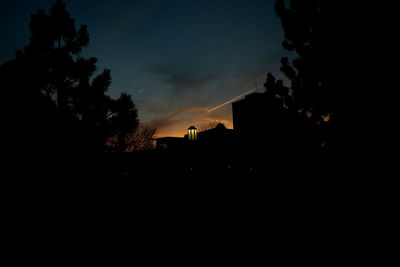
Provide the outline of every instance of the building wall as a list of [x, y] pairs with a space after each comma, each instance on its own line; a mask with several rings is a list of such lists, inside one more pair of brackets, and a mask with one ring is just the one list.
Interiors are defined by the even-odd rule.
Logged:
[[240, 136], [249, 136], [254, 135], [262, 129], [264, 128], [265, 122], [265, 117], [266, 103], [265, 99], [264, 94], [260, 93], [255, 93], [245, 97], [245, 99], [232, 103], [233, 122], [234, 130]]

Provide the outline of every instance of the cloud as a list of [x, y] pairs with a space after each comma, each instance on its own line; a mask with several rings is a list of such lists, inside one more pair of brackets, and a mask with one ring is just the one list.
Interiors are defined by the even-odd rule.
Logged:
[[[175, 124], [179, 122], [184, 121], [193, 116], [198, 116], [207, 112], [208, 107], [198, 106], [192, 106], [190, 107], [178, 108], [173, 111], [169, 114], [160, 118], [155, 119], [150, 122], [150, 125], [157, 128], [161, 130], [162, 128], [169, 127], [173, 127], [174, 125]], [[157, 111], [162, 112], [162, 108]], [[165, 111], [164, 109], [164, 113], [165, 115]]]
[[173, 95], [178, 95], [184, 92], [192, 90], [196, 87], [198, 89], [217, 78], [217, 73], [207, 70], [196, 69], [192, 66], [187, 66], [187, 64], [174, 65], [172, 64], [158, 64], [145, 68], [146, 71], [161, 78], [161, 82], [168, 85], [172, 86], [172, 91]]

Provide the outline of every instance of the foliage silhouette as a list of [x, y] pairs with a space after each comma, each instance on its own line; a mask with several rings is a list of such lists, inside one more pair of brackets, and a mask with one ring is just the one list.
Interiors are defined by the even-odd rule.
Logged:
[[129, 134], [135, 131], [138, 126], [139, 122], [137, 118], [137, 111], [133, 102], [130, 95], [122, 93], [119, 99], [113, 102], [112, 109], [113, 113], [112, 114], [111, 121], [112, 129], [117, 130], [118, 142], [118, 146], [117, 152], [123, 152], [127, 150], [126, 144], [127, 138]]
[[127, 135], [127, 150], [130, 151], [143, 151], [150, 150], [155, 148], [155, 138], [157, 130], [155, 128], [144, 125], [139, 125], [137, 129], [133, 132]]
[[290, 82], [290, 88], [284, 86], [281, 80], [276, 81], [272, 74], [268, 73], [265, 85], [267, 94], [276, 96], [290, 112], [303, 114], [303, 120], [310, 120], [315, 134], [314, 138], [319, 138], [315, 145], [334, 150], [340, 148], [343, 144], [344, 135], [343, 116], [344, 105], [343, 101], [343, 85], [338, 85], [337, 66], [333, 57], [335, 49], [332, 39], [334, 35], [328, 23], [327, 13], [322, 12], [321, 1], [317, 0], [296, 0], [290, 1], [290, 6], [286, 8], [284, 0], [277, 0], [275, 6], [276, 13], [280, 17], [285, 34], [285, 39], [282, 44], [285, 49], [295, 52], [297, 56], [291, 63], [287, 57], [281, 59], [281, 70]]
[[218, 123], [219, 124], [221, 123], [215, 118], [213, 119], [207, 120], [200, 123], [198, 127], [198, 131], [204, 131], [212, 129], [216, 127], [217, 127]]
[[285, 35], [283, 46], [286, 50], [296, 52], [295, 59], [290, 62], [288, 58], [281, 58], [281, 71], [290, 82], [288, 86], [281, 80], [277, 80], [272, 74], [268, 72], [264, 85], [266, 89], [264, 93], [255, 93], [238, 102], [233, 104], [235, 130], [239, 138], [239, 151], [236, 155], [244, 165], [252, 166], [264, 172], [262, 176], [286, 177], [292, 181], [303, 177], [318, 178], [322, 175], [333, 177], [343, 169], [340, 161], [343, 151], [344, 132], [343, 127], [343, 87], [338, 85], [337, 66], [336, 61], [332, 59], [332, 54], [335, 50], [334, 43], [331, 39], [331, 29], [326, 22], [326, 13], [322, 13], [320, 1], [298, 0], [290, 1], [290, 7], [286, 9], [284, 0], [277, 0], [275, 7], [277, 14], [281, 19]]
[[13, 139], [20, 139], [22, 134], [29, 131], [30, 139], [29, 145], [14, 144], [9, 150], [13, 151], [24, 152], [28, 149], [36, 153], [36, 160], [44, 162], [54, 170], [60, 169], [57, 173], [61, 174], [68, 169], [78, 169], [83, 166], [89, 166], [89, 159], [99, 159], [104, 153], [106, 140], [112, 136], [117, 135], [122, 137], [136, 128], [139, 122], [136, 107], [130, 95], [124, 93], [117, 99], [112, 99], [106, 93], [111, 83], [111, 72], [107, 68], [93, 78], [97, 69], [96, 65], [97, 59], [92, 57], [86, 59], [80, 54], [82, 50], [89, 42], [89, 36], [86, 25], [82, 25], [77, 30], [75, 26], [75, 20], [71, 18], [63, 1], [57, 0], [52, 6], [47, 14], [44, 10], [38, 10], [31, 18], [29, 25], [30, 29], [30, 43], [22, 50], [17, 50], [15, 59], [3, 63], [0, 67], [0, 77], [3, 83], [3, 90], [7, 104], [7, 117], [10, 123], [9, 128]]

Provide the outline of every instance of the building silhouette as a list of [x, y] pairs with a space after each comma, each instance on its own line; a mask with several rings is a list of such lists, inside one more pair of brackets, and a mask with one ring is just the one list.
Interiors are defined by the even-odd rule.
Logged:
[[197, 132], [197, 128], [194, 126], [190, 126], [188, 129], [188, 133], [183, 137], [169, 137], [157, 138], [156, 141], [157, 141], [156, 146], [158, 150], [167, 151], [177, 151], [191, 149], [203, 150], [206, 149], [225, 149], [234, 142], [235, 136], [234, 130], [228, 129], [221, 123], [214, 128], [200, 132]]
[[222, 124], [218, 124], [215, 128], [204, 131], [198, 132], [195, 126], [188, 127], [186, 136], [180, 137], [164, 137], [155, 139], [157, 150], [152, 152], [147, 160], [143, 158], [143, 154], [136, 158], [142, 162], [141, 167], [147, 166], [149, 171], [162, 179], [170, 177], [166, 182], [185, 183], [190, 182], [211, 185], [218, 183], [231, 183], [235, 181], [243, 181], [243, 177], [270, 177], [274, 179], [265, 179], [270, 184], [279, 183], [278, 177], [286, 177], [290, 179], [296, 179], [305, 174], [310, 175], [317, 175], [319, 169], [315, 168], [314, 173], [310, 173], [309, 167], [311, 162], [317, 162], [319, 166], [323, 166], [322, 161], [313, 150], [315, 137], [306, 117], [295, 111], [286, 109], [280, 100], [263, 93], [253, 93], [236, 102], [232, 103], [233, 129], [228, 129]]
[[243, 99], [232, 103], [233, 129], [227, 129], [222, 123], [218, 124], [215, 128], [200, 132], [198, 132], [195, 126], [189, 126], [187, 134], [183, 137], [167, 137], [157, 138], [156, 146], [158, 150], [167, 151], [174, 151], [192, 149], [199, 147], [210, 149], [226, 149], [230, 150], [235, 146], [237, 150], [241, 147], [252, 146], [263, 141], [258, 138], [261, 131], [265, 137], [265, 132], [271, 132], [271, 129], [268, 130], [265, 122], [268, 112], [268, 108], [266, 104], [267, 98], [266, 94], [257, 92], [245, 96]]
[[[307, 164], [303, 164], [305, 160], [310, 160], [313, 154], [311, 141], [315, 140], [307, 121], [299, 112], [288, 110], [280, 100], [265, 93], [256, 92], [248, 95], [242, 99], [232, 103], [233, 129], [228, 129], [222, 124], [218, 124], [215, 128], [200, 132], [193, 126], [189, 126], [187, 134], [183, 137], [165, 137], [157, 139], [157, 150], [166, 152], [162, 158], [164, 159], [163, 166], [174, 174], [186, 169], [182, 177], [196, 175], [203, 178], [219, 174], [231, 180], [233, 176], [242, 176], [246, 177], [257, 176], [261, 177], [276, 172], [289, 177], [296, 177], [300, 173], [306, 173]], [[287, 169], [288, 164], [292, 167]]]
[[266, 101], [266, 97], [265, 93], [254, 93], [248, 95], [243, 99], [232, 103], [232, 107], [233, 125], [235, 133], [240, 139], [244, 139], [253, 140], [256, 136], [260, 136], [261, 131], [263, 136], [265, 136], [265, 127]]
[[156, 139], [156, 147], [159, 155], [158, 168], [162, 173], [168, 173], [176, 179], [175, 177], [201, 177], [201, 181], [207, 183], [214, 183], [217, 181], [213, 177], [217, 176], [223, 179], [229, 179], [229, 183], [233, 181], [234, 177], [252, 177], [264, 167], [263, 156], [260, 156], [259, 150], [260, 134], [260, 122], [263, 122], [262, 115], [258, 113], [265, 108], [265, 95], [262, 93], [254, 93], [236, 102], [232, 103], [234, 129], [227, 129], [222, 123], [218, 124], [215, 128], [198, 132], [195, 126], [190, 126], [187, 131], [186, 135], [182, 137], [164, 137]]

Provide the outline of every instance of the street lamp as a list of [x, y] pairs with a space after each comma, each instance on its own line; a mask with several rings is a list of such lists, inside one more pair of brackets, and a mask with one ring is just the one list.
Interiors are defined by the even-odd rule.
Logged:
[[190, 126], [188, 129], [188, 140], [191, 141], [196, 141], [197, 139], [197, 128], [193, 126]]

